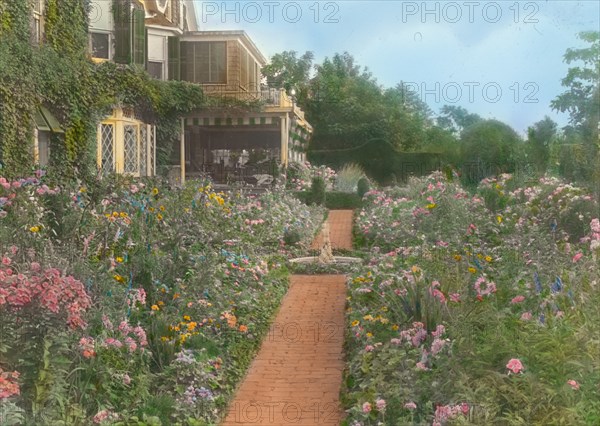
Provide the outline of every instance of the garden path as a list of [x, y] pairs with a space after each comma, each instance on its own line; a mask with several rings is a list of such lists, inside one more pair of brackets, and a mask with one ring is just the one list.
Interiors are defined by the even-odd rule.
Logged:
[[[222, 426], [242, 425], [246, 424], [280, 426], [291, 424], [304, 426], [313, 425], [339, 425], [344, 416], [339, 399], [343, 368], [344, 313], [346, 298], [345, 275], [293, 275], [288, 290], [273, 324], [236, 395], [230, 406], [228, 414]], [[352, 211], [329, 211], [332, 244], [334, 248], [351, 248]]]
[[[328, 216], [328, 221], [330, 228], [330, 237], [333, 249], [343, 249], [352, 250], [352, 234], [353, 214], [353, 210], [330, 210]], [[315, 239], [312, 244], [310, 249], [320, 249], [323, 244], [321, 232]]]

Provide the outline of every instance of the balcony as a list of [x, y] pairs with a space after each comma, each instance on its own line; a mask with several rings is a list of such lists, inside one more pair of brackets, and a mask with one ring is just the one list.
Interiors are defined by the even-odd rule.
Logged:
[[287, 95], [284, 89], [275, 89], [271, 88], [254, 91], [241, 88], [235, 90], [232, 86], [218, 85], [203, 85], [204, 94], [213, 98], [222, 99], [224, 106], [229, 100], [248, 101], [256, 101], [262, 103], [264, 112], [294, 112], [294, 114], [304, 120], [304, 112], [296, 106], [291, 97]]

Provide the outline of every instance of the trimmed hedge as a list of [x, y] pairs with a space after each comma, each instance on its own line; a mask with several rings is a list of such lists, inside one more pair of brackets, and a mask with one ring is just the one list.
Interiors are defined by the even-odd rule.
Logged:
[[[358, 209], [362, 207], [362, 199], [355, 193], [349, 193], [333, 191], [325, 193], [325, 207], [329, 209]], [[306, 204], [310, 205], [314, 203], [311, 192], [309, 191], [297, 191], [293, 192], [294, 196]]]

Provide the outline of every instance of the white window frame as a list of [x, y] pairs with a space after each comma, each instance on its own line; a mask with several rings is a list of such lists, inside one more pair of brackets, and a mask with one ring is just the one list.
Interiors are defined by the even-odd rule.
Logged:
[[[112, 32], [104, 30], [96, 29], [90, 29], [89, 32], [88, 49], [93, 60], [97, 62], [109, 61], [112, 60], [114, 52], [113, 51], [113, 36]], [[93, 34], [99, 34], [108, 35], [108, 58], [94, 57], [93, 54], [93, 42], [92, 38]]]

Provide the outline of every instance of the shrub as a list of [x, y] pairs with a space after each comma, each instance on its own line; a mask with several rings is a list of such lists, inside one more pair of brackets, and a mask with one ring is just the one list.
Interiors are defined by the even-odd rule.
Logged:
[[319, 205], [323, 205], [325, 202], [326, 189], [325, 184], [325, 180], [321, 177], [317, 176], [312, 179], [311, 190], [311, 196], [310, 198], [312, 203]]
[[358, 196], [362, 199], [365, 194], [370, 190], [370, 185], [368, 179], [365, 177], [361, 177], [363, 178], [360, 178], [357, 184], [357, 192]]
[[362, 199], [358, 195], [354, 193], [336, 192], [327, 192], [326, 197], [325, 203], [325, 207], [329, 209], [357, 209], [362, 207]]
[[346, 164], [339, 172], [333, 188], [337, 191], [350, 193], [356, 191], [358, 183], [361, 179], [365, 177], [365, 173], [360, 165], [350, 163], [352, 164]]

